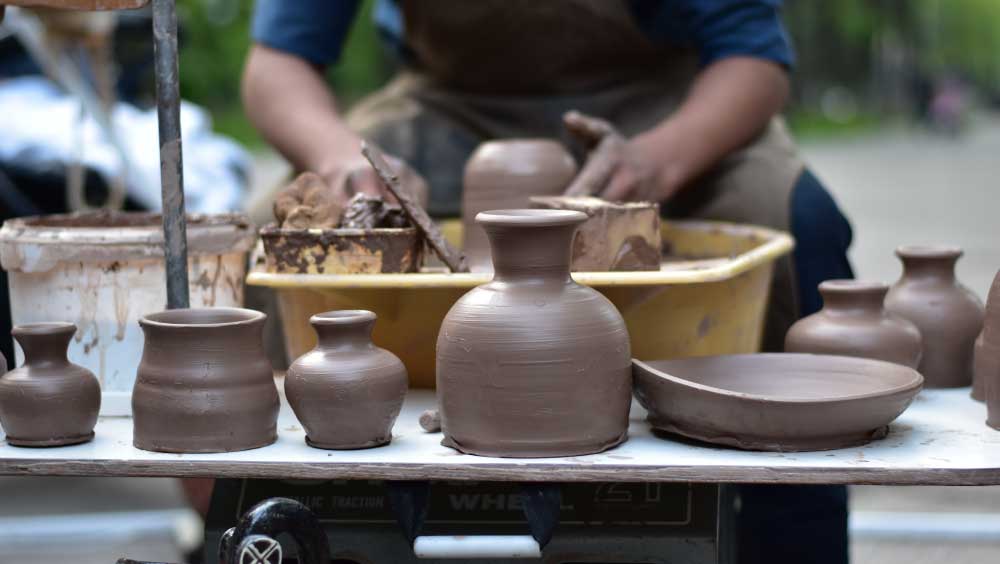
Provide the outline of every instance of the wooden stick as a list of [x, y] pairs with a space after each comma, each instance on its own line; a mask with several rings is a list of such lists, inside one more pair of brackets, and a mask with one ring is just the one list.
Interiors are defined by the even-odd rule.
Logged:
[[405, 214], [427, 238], [429, 244], [434, 251], [452, 272], [470, 272], [464, 255], [447, 242], [439, 228], [421, 207], [401, 185], [398, 175], [385, 160], [380, 150], [373, 143], [362, 141], [361, 152], [374, 169], [385, 187], [399, 202]]

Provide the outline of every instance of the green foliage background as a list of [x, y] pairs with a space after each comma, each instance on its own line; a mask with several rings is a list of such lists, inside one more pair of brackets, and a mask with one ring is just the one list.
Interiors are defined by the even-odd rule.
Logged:
[[[816, 92], [833, 85], [864, 93], [872, 88], [873, 46], [888, 38], [905, 47], [907, 58], [915, 71], [932, 78], [946, 72], [959, 72], [989, 97], [1000, 93], [1000, 0], [788, 0], [784, 14], [797, 48], [799, 60], [795, 78], [797, 93], [791, 112], [793, 125], [803, 132], [824, 132], [843, 127], [871, 127], [884, 119], [883, 111], [869, 95], [855, 123], [829, 124], [816, 109]], [[217, 129], [255, 147], [262, 142], [242, 115], [239, 99], [239, 82], [243, 61], [250, 43], [249, 34], [253, 3], [247, 0], [177, 0], [182, 24], [181, 79], [183, 97], [212, 109]], [[328, 73], [331, 81], [346, 104], [381, 85], [391, 71], [371, 19], [373, 0], [365, 0], [348, 40], [343, 61]]]

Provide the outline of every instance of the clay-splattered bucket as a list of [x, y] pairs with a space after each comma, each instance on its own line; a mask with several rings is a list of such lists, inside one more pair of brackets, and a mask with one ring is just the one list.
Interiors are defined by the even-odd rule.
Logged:
[[[31, 217], [6, 221], [0, 229], [0, 264], [8, 273], [12, 320], [14, 325], [36, 322], [61, 321], [76, 323], [78, 330], [69, 347], [69, 360], [96, 373], [103, 389], [102, 415], [121, 415], [130, 413], [130, 397], [142, 351], [143, 336], [137, 321], [141, 316], [165, 309], [166, 299], [161, 216], [149, 213], [97, 212]], [[255, 228], [244, 214], [221, 214], [217, 215], [189, 215], [187, 226], [189, 262], [190, 302], [192, 307], [241, 307], [243, 300], [243, 281], [246, 271], [246, 254], [255, 241]], [[22, 362], [21, 350], [17, 349], [17, 365]]]

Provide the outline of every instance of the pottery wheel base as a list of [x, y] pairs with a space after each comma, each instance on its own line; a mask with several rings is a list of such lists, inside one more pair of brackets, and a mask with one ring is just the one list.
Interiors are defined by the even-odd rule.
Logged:
[[888, 426], [883, 426], [868, 432], [828, 437], [810, 437], [798, 439], [782, 439], [778, 440], [771, 438], [718, 436], [708, 435], [701, 431], [687, 429], [668, 423], [656, 421], [650, 421], [654, 431], [658, 433], [671, 434], [703, 442], [746, 450], [780, 452], [801, 452], [833, 450], [861, 446], [886, 437], [888, 433]]
[[305, 440], [306, 444], [314, 448], [326, 450], [360, 450], [374, 448], [386, 445], [391, 442], [391, 436], [363, 443], [351, 445], [351, 444], [346, 445], [338, 443], [328, 443], [313, 441], [306, 435]]
[[441, 445], [454, 449], [462, 453], [477, 456], [503, 458], [543, 458], [580, 456], [599, 453], [615, 447], [626, 441], [628, 437], [627, 432], [610, 442], [598, 445], [584, 445], [564, 450], [553, 449], [548, 451], [536, 450], [524, 450], [510, 449], [505, 451], [486, 448], [471, 448], [456, 441], [450, 436], [446, 435], [441, 441]]
[[91, 441], [95, 435], [93, 431], [87, 434], [74, 437], [66, 437], [43, 440], [22, 440], [7, 436], [6, 441], [13, 446], [38, 448], [51, 447], [66, 446], [84, 443]]

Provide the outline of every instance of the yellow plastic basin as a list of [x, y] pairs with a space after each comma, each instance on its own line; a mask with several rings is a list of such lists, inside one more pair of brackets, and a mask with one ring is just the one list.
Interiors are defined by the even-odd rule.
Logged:
[[[759, 350], [770, 282], [775, 261], [794, 247], [793, 239], [786, 233], [758, 227], [717, 222], [673, 221], [664, 223], [662, 231], [665, 248], [671, 256], [683, 258], [665, 263], [661, 271], [573, 273], [574, 280], [599, 290], [615, 304], [625, 318], [631, 338], [633, 356], [641, 361], [718, 354], [750, 353]], [[258, 267], [248, 275], [247, 284], [273, 288], [277, 291], [288, 355], [293, 359], [315, 346], [315, 336], [307, 320], [315, 313], [338, 309], [367, 309], [377, 313], [374, 342], [398, 355], [405, 362], [413, 387], [435, 387], [435, 346], [440, 324], [453, 303], [468, 290], [491, 279], [491, 274], [462, 274], [428, 273], [347, 275], [325, 274], [271, 274]], [[455, 220], [442, 224], [449, 241], [461, 242], [461, 225]]]

